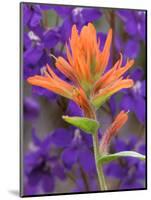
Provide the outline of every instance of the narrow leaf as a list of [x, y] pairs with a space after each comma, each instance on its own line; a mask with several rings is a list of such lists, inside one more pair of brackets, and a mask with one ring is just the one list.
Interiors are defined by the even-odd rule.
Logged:
[[86, 133], [93, 134], [97, 131], [100, 126], [96, 120], [95, 122], [95, 120], [83, 117], [75, 117], [63, 116], [62, 118], [67, 122], [72, 125], [77, 127], [86, 132]]
[[137, 158], [141, 160], [145, 160], [145, 156], [137, 152], [131, 151], [122, 151], [117, 153], [105, 155], [98, 158], [98, 162], [102, 162], [104, 163], [112, 161], [117, 159], [121, 157], [133, 157]]

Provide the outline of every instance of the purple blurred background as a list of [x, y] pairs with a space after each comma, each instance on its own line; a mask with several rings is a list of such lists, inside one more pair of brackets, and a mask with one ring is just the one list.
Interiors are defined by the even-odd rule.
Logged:
[[[100, 141], [103, 132], [111, 123], [117, 113], [122, 109], [129, 111], [129, 119], [127, 123], [121, 130], [118, 135], [111, 143], [110, 148], [111, 153], [123, 150], [134, 150], [144, 154], [146, 149], [145, 139], [146, 127], [146, 23], [146, 12], [139, 10], [113, 9], [99, 8], [91, 8], [76, 6], [65, 6], [41, 4], [21, 3], [22, 20], [21, 23], [22, 27], [23, 41], [23, 64], [22, 68], [24, 80], [23, 90], [24, 92], [23, 104], [24, 118], [23, 130], [24, 148], [24, 195], [32, 195], [58, 193], [67, 193], [78, 192], [99, 191], [93, 153], [92, 142], [91, 136], [72, 126], [66, 124], [61, 117], [64, 114], [71, 116], [81, 116], [82, 113], [80, 109], [75, 103], [39, 87], [33, 87], [26, 82], [27, 78], [33, 75], [42, 74], [43, 67], [48, 63], [53, 69], [62, 79], [67, 79], [55, 67], [53, 58], [49, 54], [66, 57], [65, 52], [65, 45], [70, 36], [72, 24], [76, 24], [80, 32], [83, 25], [92, 22], [95, 26], [97, 31], [98, 37], [101, 41], [100, 49], [102, 49], [106, 36], [107, 31], [111, 27], [113, 30], [113, 37], [110, 60], [106, 70], [110, 69], [119, 57], [119, 53], [122, 52], [124, 57], [123, 65], [127, 58], [135, 58], [135, 65], [126, 75], [132, 77], [135, 83], [132, 89], [125, 89], [112, 96], [109, 101], [98, 110], [97, 116], [102, 126], [99, 132]], [[146, 178], [145, 163], [133, 158], [121, 158], [104, 166], [105, 173], [109, 190], [138, 189], [142, 189], [146, 187], [145, 182]]]

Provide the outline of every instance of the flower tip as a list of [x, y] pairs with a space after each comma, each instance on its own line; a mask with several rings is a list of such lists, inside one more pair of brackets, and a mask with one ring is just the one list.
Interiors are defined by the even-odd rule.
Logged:
[[[54, 55], [50, 53], [50, 55], [49, 53], [50, 57], [54, 58], [56, 62], [57, 59]], [[48, 64], [47, 63], [47, 65], [48, 65]]]
[[121, 51], [119, 54], [120, 55], [120, 59], [124, 58], [123, 57], [123, 55]]
[[134, 86], [134, 82], [131, 78], [130, 80], [130, 87], [133, 87]]
[[77, 28], [76, 24], [73, 24], [72, 28], [72, 32], [77, 32]]
[[95, 27], [90, 21], [88, 24], [88, 28], [89, 27], [93, 29], [95, 29]]
[[32, 79], [34, 78], [30, 77], [28, 79], [27, 77], [27, 81], [30, 85], [32, 83]]
[[68, 117], [67, 115], [63, 115], [62, 118], [64, 119]]
[[108, 35], [112, 38], [113, 31], [111, 27], [108, 32]]
[[136, 60], [132, 59], [130, 61], [132, 66], [133, 64], [134, 66], [135, 61]]

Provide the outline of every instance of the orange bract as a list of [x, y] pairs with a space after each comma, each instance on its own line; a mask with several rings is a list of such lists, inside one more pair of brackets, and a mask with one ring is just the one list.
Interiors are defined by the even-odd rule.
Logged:
[[100, 148], [100, 152], [103, 153], [104, 151], [104, 154], [107, 150], [108, 146], [109, 145], [112, 138], [113, 137], [114, 137], [123, 126], [127, 121], [128, 119], [128, 114], [126, 112], [122, 111], [116, 116], [116, 117], [112, 124], [111, 125], [105, 132], [101, 141]]
[[71, 52], [69, 49], [68, 45], [66, 45], [67, 61], [64, 58], [60, 57], [56, 60], [56, 67], [66, 76], [72, 80], [75, 84], [79, 85], [85, 89], [85, 90], [90, 89], [86, 87], [89, 85], [92, 87], [92, 85], [96, 80], [96, 78], [100, 75], [101, 75], [105, 68], [108, 63], [109, 56], [110, 54], [110, 50], [112, 35], [112, 30], [110, 29], [107, 37], [102, 53], [100, 50], [100, 42], [101, 41], [97, 40], [97, 36], [95, 28], [90, 22], [88, 25], [83, 27], [79, 35], [77, 30], [76, 25], [73, 25], [70, 40], [69, 40]]
[[120, 58], [111, 69], [102, 75], [99, 80], [97, 80], [95, 84], [91, 93], [92, 103], [97, 107], [101, 106], [109, 97], [120, 90], [124, 88], [128, 88], [132, 87], [134, 83], [132, 79], [126, 78], [123, 77], [124, 73], [131, 68], [134, 63], [134, 60], [127, 60], [125, 66], [121, 67], [122, 63], [122, 54], [120, 54]]

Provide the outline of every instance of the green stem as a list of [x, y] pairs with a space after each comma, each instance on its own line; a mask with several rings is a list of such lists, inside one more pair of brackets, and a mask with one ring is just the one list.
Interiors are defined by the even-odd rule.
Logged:
[[103, 168], [101, 163], [98, 164], [97, 160], [99, 156], [98, 142], [98, 138], [97, 133], [94, 133], [93, 136], [93, 144], [94, 152], [95, 160], [96, 168], [98, 176], [99, 184], [102, 191], [107, 190], [107, 186], [105, 180], [104, 174], [103, 172]]

